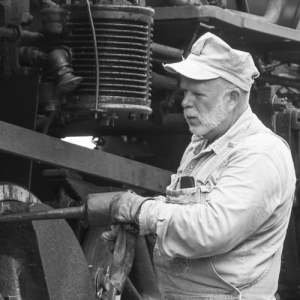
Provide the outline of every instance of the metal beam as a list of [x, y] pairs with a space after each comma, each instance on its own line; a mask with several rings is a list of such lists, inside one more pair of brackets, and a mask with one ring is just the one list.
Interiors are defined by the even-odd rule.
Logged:
[[93, 150], [75, 145], [26, 129], [0, 121], [0, 151], [56, 166], [78, 171], [84, 173], [116, 182], [126, 184], [137, 187], [164, 195], [166, 186], [170, 183], [170, 178], [171, 172], [114, 155], [97, 150]]
[[198, 21], [206, 23], [209, 25], [216, 25], [223, 29], [225, 25], [238, 29], [247, 38], [245, 31], [246, 30], [252, 31], [254, 34], [258, 34], [263, 36], [262, 42], [266, 43], [269, 39], [273, 41], [276, 40], [287, 41], [287, 40], [299, 42], [300, 38], [299, 31], [294, 29], [289, 28], [272, 24], [262, 21], [257, 21], [254, 15], [248, 14], [240, 15], [239, 12], [231, 10], [223, 9], [219, 7], [206, 5], [198, 6], [191, 6], [180, 7], [182, 6], [169, 7], [159, 7], [155, 8], [155, 22], [164, 21]]

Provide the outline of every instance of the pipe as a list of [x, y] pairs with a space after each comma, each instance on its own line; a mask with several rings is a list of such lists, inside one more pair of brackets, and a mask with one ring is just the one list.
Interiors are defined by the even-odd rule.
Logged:
[[22, 41], [26, 41], [26, 42], [31, 44], [34, 43], [40, 43], [44, 42], [44, 38], [43, 34], [36, 32], [32, 32], [25, 30], [23, 30], [21, 38], [22, 38]]
[[167, 46], [156, 43], [152, 43], [151, 45], [151, 49], [153, 53], [154, 54], [159, 55], [172, 59], [180, 61], [182, 60], [183, 50]]
[[179, 88], [179, 84], [177, 79], [170, 77], [162, 75], [152, 72], [152, 86], [158, 88], [166, 89], [171, 90], [178, 90]]
[[80, 83], [84, 79], [81, 77], [77, 77], [73, 75], [73, 70], [70, 66], [71, 57], [70, 59], [71, 54], [64, 49], [56, 49], [51, 51], [48, 57], [48, 67], [53, 76], [53, 79], [57, 81], [57, 93], [62, 94], [66, 94], [74, 90]]
[[274, 84], [282, 86], [298, 88], [300, 88], [300, 80], [296, 79], [293, 79], [285, 77], [275, 76], [276, 75], [261, 74], [256, 80], [264, 82], [268, 82], [270, 84]]
[[275, 24], [278, 22], [280, 15], [284, 5], [284, 0], [268, 0], [267, 8], [265, 13], [264, 16], [259, 16], [242, 12], [235, 10], [229, 10], [233, 12], [233, 13], [241, 15], [247, 18], [250, 18], [255, 21], [261, 21], [270, 23]]
[[41, 220], [64, 219], [84, 219], [85, 215], [84, 206], [80, 206], [78, 207], [64, 208], [48, 210], [31, 212], [27, 212], [12, 214], [1, 215], [0, 218], [0, 223], [5, 222], [3, 223], [13, 222], [28, 221], [37, 220]]
[[9, 40], [13, 40], [17, 35], [18, 34], [16, 30], [14, 28], [0, 27], [0, 38], [5, 38]]

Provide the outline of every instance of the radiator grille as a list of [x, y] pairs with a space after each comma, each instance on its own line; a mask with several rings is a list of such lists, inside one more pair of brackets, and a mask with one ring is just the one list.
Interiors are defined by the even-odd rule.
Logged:
[[[135, 7], [127, 7], [125, 12], [119, 10], [115, 12], [110, 8], [109, 12], [104, 5], [102, 9], [97, 6], [97, 10], [93, 12], [94, 24], [97, 38], [99, 67], [99, 105], [102, 107], [116, 105], [121, 105], [124, 109], [128, 103], [132, 109], [132, 105], [139, 105], [147, 107], [146, 112], [143, 108], [143, 113], [151, 113], [150, 104], [151, 89], [150, 84], [151, 69], [150, 46], [152, 39], [152, 26], [153, 18], [148, 16], [140, 18], [140, 10], [135, 14]], [[87, 15], [81, 13], [71, 12], [70, 17], [66, 25], [68, 35], [56, 39], [49, 37], [48, 40], [49, 49], [64, 46], [70, 48], [73, 54], [72, 65], [75, 76], [83, 77], [83, 81], [79, 85], [73, 94], [77, 99], [80, 98], [82, 104], [82, 97], [94, 98], [96, 82], [95, 58], [93, 40], [90, 23]]]

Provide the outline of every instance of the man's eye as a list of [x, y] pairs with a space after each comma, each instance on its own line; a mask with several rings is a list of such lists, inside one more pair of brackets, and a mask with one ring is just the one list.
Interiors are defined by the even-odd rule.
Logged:
[[195, 96], [198, 97], [202, 97], [204, 95], [200, 93], [195, 93]]

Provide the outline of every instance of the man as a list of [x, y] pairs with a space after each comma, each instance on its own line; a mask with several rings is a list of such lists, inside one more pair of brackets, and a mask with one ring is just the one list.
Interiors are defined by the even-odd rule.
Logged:
[[164, 299], [184, 300], [217, 299], [233, 299], [258, 300], [275, 299], [274, 295], [276, 291], [281, 262], [281, 254], [293, 201], [295, 185], [295, 173], [289, 148], [287, 144], [263, 125], [252, 112], [249, 106], [249, 95], [253, 79], [259, 75], [250, 54], [233, 49], [218, 37], [210, 33], [206, 33], [193, 45], [190, 56], [182, 62], [165, 65], [166, 70], [180, 75], [181, 85], [185, 95], [182, 103], [185, 117], [193, 134], [192, 140], [185, 152], [179, 167], [166, 191], [166, 197], [146, 198], [129, 193], [123, 193], [116, 196], [111, 203], [111, 214], [114, 222], [139, 224], [141, 234], [156, 234], [156, 242], [153, 256], [159, 284]]

